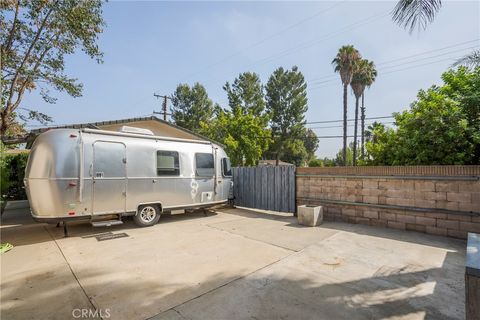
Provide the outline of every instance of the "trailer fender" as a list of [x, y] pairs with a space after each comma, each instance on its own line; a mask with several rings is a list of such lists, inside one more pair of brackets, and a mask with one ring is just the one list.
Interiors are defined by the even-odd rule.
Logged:
[[141, 206], [148, 205], [154, 205], [158, 207], [160, 213], [163, 213], [163, 207], [161, 203], [159, 202], [142, 202], [137, 205], [136, 210], [134, 216], [135, 216], [139, 213], [139, 209]]

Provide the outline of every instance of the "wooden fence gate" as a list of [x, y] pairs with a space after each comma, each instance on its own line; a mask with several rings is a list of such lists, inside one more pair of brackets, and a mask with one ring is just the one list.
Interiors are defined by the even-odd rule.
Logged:
[[234, 205], [239, 206], [266, 210], [296, 213], [295, 188], [295, 166], [261, 166], [259, 167], [233, 167], [234, 195]]

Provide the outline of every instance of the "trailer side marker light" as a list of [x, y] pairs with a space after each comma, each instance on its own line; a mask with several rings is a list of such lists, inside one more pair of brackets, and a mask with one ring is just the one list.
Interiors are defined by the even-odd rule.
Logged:
[[71, 215], [75, 215], [75, 212], [73, 211], [69, 212], [68, 211], [68, 215], [73, 216]]
[[77, 136], [78, 135], [70, 134], [70, 138], [76, 138]]

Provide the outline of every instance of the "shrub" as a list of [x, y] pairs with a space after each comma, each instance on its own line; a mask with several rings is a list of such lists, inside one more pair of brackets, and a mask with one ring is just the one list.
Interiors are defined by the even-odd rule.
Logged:
[[6, 154], [3, 149], [0, 162], [0, 195], [2, 201], [15, 200], [25, 200], [27, 199], [23, 182], [27, 160], [28, 160], [28, 153]]
[[309, 161], [308, 166], [311, 167], [324, 167], [324, 164], [322, 160], [320, 159], [311, 159], [313, 160]]

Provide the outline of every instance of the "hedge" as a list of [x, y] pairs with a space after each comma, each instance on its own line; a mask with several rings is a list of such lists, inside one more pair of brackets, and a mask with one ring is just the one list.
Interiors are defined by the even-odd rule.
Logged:
[[27, 199], [23, 182], [27, 160], [28, 160], [28, 153], [8, 154], [2, 151], [0, 162], [0, 195], [2, 201], [15, 200], [25, 200]]

